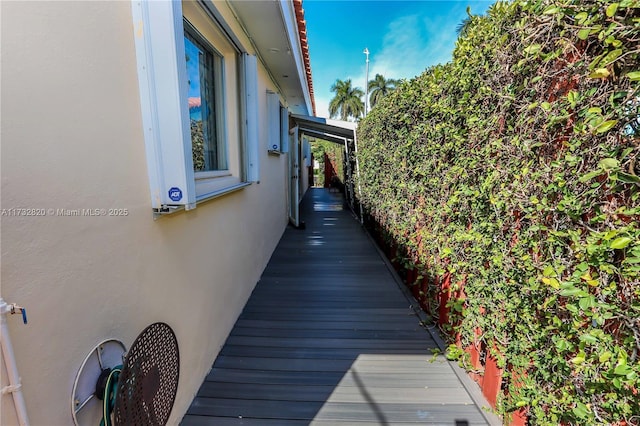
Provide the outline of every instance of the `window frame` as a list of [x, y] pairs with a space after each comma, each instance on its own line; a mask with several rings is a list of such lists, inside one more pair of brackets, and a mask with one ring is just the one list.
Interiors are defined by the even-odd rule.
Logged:
[[[131, 0], [141, 111], [152, 206], [154, 218], [177, 211], [194, 209], [200, 203], [241, 189], [258, 180], [259, 165], [257, 153], [257, 114], [251, 114], [251, 110], [256, 108], [255, 99], [250, 98], [251, 84], [256, 85], [257, 75], [255, 69], [248, 76], [249, 64], [256, 66], [256, 56], [249, 54], [220, 17], [220, 13], [201, 1], [189, 3], [209, 26], [228, 43], [226, 50], [234, 53], [222, 54], [206, 36], [202, 38], [224, 59], [233, 55], [235, 71], [233, 93], [227, 93], [227, 81], [223, 80], [222, 102], [225, 107], [217, 109], [223, 116], [224, 135], [223, 140], [227, 150], [227, 169], [199, 172], [194, 172], [190, 119], [188, 107], [188, 78], [185, 63], [185, 16], [182, 1], [149, 1]], [[233, 96], [236, 107], [234, 120], [229, 120], [227, 96]], [[228, 126], [234, 126], [234, 138], [229, 137]], [[228, 152], [233, 143], [235, 159]], [[197, 25], [187, 19], [200, 35]]]
[[206, 178], [229, 175], [228, 152], [228, 145], [229, 141], [226, 138], [226, 132], [227, 120], [225, 120], [224, 108], [225, 102], [225, 75], [224, 71], [225, 63], [225, 58], [198, 30], [187, 18], [183, 16], [183, 23], [185, 38], [191, 38], [191, 42], [198, 48], [203, 50], [207, 53], [212, 56], [213, 68], [213, 100], [215, 131], [216, 159], [216, 168], [201, 170], [194, 170], [195, 178]]
[[282, 103], [278, 93], [267, 90], [266, 94], [267, 98], [268, 131], [267, 142], [267, 150], [270, 155], [278, 155], [288, 153], [289, 149], [288, 145], [289, 133], [289, 114], [288, 110]]

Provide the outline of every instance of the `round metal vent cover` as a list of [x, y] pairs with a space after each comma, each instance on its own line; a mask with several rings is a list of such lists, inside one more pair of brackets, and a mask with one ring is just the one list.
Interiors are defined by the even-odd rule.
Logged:
[[124, 366], [119, 378], [114, 414], [114, 425], [166, 425], [173, 406], [178, 386], [179, 372], [179, 351], [176, 337], [172, 329], [166, 323], [154, 323], [149, 326], [137, 337], [126, 356]]

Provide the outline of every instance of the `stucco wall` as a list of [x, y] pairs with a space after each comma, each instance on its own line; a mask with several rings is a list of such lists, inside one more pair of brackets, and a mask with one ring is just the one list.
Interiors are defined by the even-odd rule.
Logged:
[[[3, 216], [1, 224], [1, 259], [2, 298], [28, 307], [29, 324], [24, 326], [16, 316], [8, 319], [30, 421], [35, 425], [71, 425], [70, 396], [76, 371], [89, 350], [100, 341], [114, 336], [130, 346], [137, 335], [151, 322], [164, 321], [173, 327], [179, 342], [181, 360], [180, 385], [170, 424], [175, 424], [185, 412], [265, 266], [286, 225], [286, 156], [274, 157], [261, 150], [261, 183], [198, 206], [195, 210], [153, 221], [152, 217], [137, 85], [130, 2], [7, 2], [1, 4], [2, 57], [1, 198], [2, 209], [21, 208], [45, 209], [45, 217]], [[56, 214], [58, 209], [127, 209], [127, 216], [78, 217]], [[260, 67], [259, 91], [274, 90], [265, 71]], [[2, 413], [1, 424], [11, 424], [12, 413]], [[3, 411], [13, 408], [3, 396]]]

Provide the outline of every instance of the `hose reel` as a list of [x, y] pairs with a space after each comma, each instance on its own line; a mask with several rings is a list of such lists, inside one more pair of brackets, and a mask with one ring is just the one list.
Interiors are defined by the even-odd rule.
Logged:
[[179, 377], [179, 351], [175, 333], [167, 324], [159, 322], [150, 325], [137, 337], [128, 352], [122, 342], [114, 339], [108, 339], [98, 344], [86, 357], [77, 374], [72, 393], [72, 415], [75, 425], [96, 425], [98, 417], [102, 426], [121, 425], [167, 425], [176, 395]]

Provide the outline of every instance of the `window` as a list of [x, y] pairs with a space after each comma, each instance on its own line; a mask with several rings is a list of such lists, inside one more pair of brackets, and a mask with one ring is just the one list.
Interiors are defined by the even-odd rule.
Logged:
[[189, 22], [185, 20], [184, 24], [185, 32], [184, 42], [188, 84], [188, 98], [190, 129], [194, 172], [222, 170], [227, 170], [226, 147], [224, 141], [223, 121], [220, 113], [223, 106], [221, 102], [223, 59], [197, 32]]
[[288, 152], [288, 110], [280, 102], [279, 94], [267, 91], [267, 106], [269, 127], [268, 142], [267, 150], [271, 153], [279, 154]]
[[169, 213], [181, 207], [188, 210], [196, 207], [196, 203], [242, 188], [259, 179], [257, 92], [257, 63], [255, 55], [248, 54], [227, 27], [212, 3], [169, 1], [133, 1], [132, 6], [141, 109], [152, 204], [155, 214]]
[[281, 132], [280, 107], [280, 99], [278, 94], [273, 92], [267, 91], [267, 109], [269, 128], [268, 138], [267, 143], [268, 143], [267, 150], [273, 153], [281, 153], [281, 142], [280, 144]]

